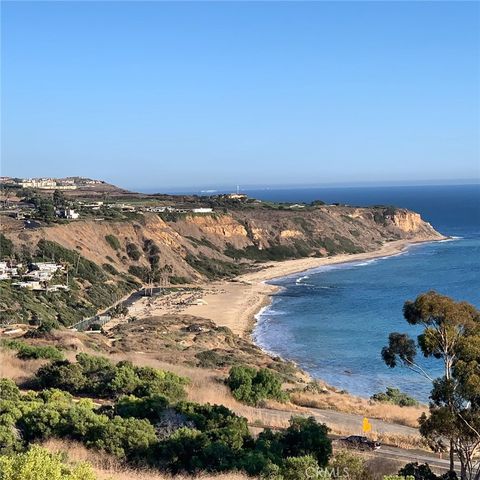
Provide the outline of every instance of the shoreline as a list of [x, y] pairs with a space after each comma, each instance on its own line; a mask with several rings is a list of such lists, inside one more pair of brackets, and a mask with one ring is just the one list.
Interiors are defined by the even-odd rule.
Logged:
[[[130, 315], [137, 315], [141, 317], [161, 316], [167, 314], [191, 315], [209, 320], [219, 327], [227, 327], [235, 334], [245, 339], [270, 357], [279, 356], [256, 342], [254, 335], [254, 329], [264, 311], [271, 305], [273, 295], [277, 294], [283, 287], [267, 283], [272, 280], [300, 274], [329, 265], [336, 265], [396, 256], [404, 253], [412, 246], [427, 243], [448, 241], [451, 237], [439, 236], [438, 237], [413, 240], [399, 240], [386, 243], [376, 250], [358, 254], [343, 254], [320, 258], [303, 258], [265, 264], [259, 270], [242, 275], [228, 281], [224, 280], [207, 283], [203, 288], [197, 286], [194, 291], [179, 292], [159, 297], [144, 297], [130, 307]], [[304, 372], [307, 379], [312, 377], [297, 364], [298, 369]]]
[[[269, 270], [263, 270], [255, 273], [260, 274], [261, 282], [270, 285], [265, 282], [296, 275], [305, 274], [316, 270], [325, 266], [334, 265], [338, 265], [378, 259], [394, 257], [403, 254], [412, 246], [421, 244], [447, 240], [450, 237], [443, 237], [438, 239], [414, 240], [416, 241], [400, 240], [386, 243], [376, 250], [369, 252], [354, 254], [340, 254], [329, 257], [312, 259], [311, 266], [305, 269], [297, 270], [296, 268], [303, 266], [302, 260], [311, 260], [309, 259], [302, 259], [296, 264], [297, 259], [284, 261], [280, 263], [292, 262], [291, 265], [285, 265], [284, 268], [279, 268], [279, 273], [274, 267], [281, 267], [284, 265], [274, 265], [273, 275], [268, 277]], [[276, 354], [259, 345], [254, 338], [254, 330], [263, 313], [272, 303], [272, 296], [276, 295], [283, 287], [271, 285], [275, 290], [268, 295], [268, 300], [249, 321], [249, 324], [244, 334], [257, 346], [264, 352], [271, 356]], [[255, 274], [245, 274], [252, 275], [255, 281]], [[267, 274], [266, 278], [263, 277]]]
[[218, 325], [228, 327], [235, 333], [254, 342], [252, 335], [253, 331], [263, 309], [268, 308], [272, 301], [271, 297], [277, 293], [281, 287], [266, 282], [302, 273], [329, 265], [334, 265], [394, 256], [402, 254], [410, 247], [417, 244], [436, 242], [448, 239], [447, 237], [443, 236], [419, 240], [397, 240], [383, 244], [379, 249], [368, 252], [356, 254], [340, 254], [329, 257], [313, 258], [312, 257], [265, 263], [259, 270], [241, 275], [230, 281], [220, 281], [209, 284], [202, 299], [202, 304], [188, 306], [182, 313], [193, 315], [209, 319]]

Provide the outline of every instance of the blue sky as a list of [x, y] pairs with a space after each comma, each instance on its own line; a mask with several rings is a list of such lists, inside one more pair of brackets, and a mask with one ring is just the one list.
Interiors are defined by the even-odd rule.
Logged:
[[480, 178], [479, 129], [479, 4], [475, 2], [265, 2], [261, 3], [65, 2], [2, 2], [2, 174], [16, 176], [54, 176], [81, 175], [100, 178], [131, 188], [160, 188], [174, 186], [248, 184], [309, 184], [474, 179]]

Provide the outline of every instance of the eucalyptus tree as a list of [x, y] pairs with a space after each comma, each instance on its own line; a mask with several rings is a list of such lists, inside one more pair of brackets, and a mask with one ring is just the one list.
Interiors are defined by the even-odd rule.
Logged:
[[[454, 459], [456, 454], [460, 463], [462, 480], [480, 480], [480, 312], [467, 302], [457, 302], [446, 296], [431, 291], [420, 295], [413, 301], [406, 301], [403, 311], [406, 321], [411, 325], [423, 327], [422, 333], [417, 337], [416, 341], [406, 334], [396, 332], [389, 334], [389, 344], [382, 349], [382, 358], [389, 367], [403, 366], [422, 376], [432, 384], [431, 399], [428, 418], [424, 413], [420, 419], [420, 432], [429, 442], [432, 447], [440, 449], [444, 438], [449, 439], [450, 461], [450, 472], [454, 473]], [[431, 357], [442, 362], [443, 369], [441, 377], [436, 378], [416, 361], [418, 350], [426, 357]]]

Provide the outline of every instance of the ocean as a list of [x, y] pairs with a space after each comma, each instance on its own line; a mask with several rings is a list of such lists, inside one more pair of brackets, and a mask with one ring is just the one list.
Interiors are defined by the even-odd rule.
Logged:
[[[384, 365], [380, 355], [382, 347], [386, 345], [389, 332], [405, 332], [415, 336], [420, 330], [408, 325], [403, 318], [402, 309], [405, 300], [415, 298], [418, 294], [432, 289], [459, 300], [465, 300], [480, 308], [480, 185], [438, 186], [330, 188], [262, 189], [245, 191], [250, 196], [265, 200], [289, 202], [308, 202], [318, 199], [355, 205], [395, 205], [417, 211], [440, 232], [453, 238], [446, 241], [411, 246], [406, 252], [397, 256], [324, 267], [270, 282], [283, 288], [273, 299], [272, 304], [259, 315], [254, 337], [257, 344], [268, 351], [295, 362], [313, 376], [351, 393], [367, 397], [390, 386], [399, 388], [422, 401], [427, 401], [431, 385], [421, 377], [403, 368], [391, 369]], [[433, 375], [441, 374], [441, 365], [436, 361], [423, 358], [420, 353], [418, 360]]]

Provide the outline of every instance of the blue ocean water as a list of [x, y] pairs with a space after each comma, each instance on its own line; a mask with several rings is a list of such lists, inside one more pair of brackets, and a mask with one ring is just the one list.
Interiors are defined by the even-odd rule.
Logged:
[[[405, 369], [390, 369], [383, 364], [380, 354], [390, 332], [397, 331], [416, 335], [419, 331], [405, 323], [402, 314], [404, 300], [415, 298], [420, 293], [432, 289], [455, 298], [468, 301], [480, 308], [480, 185], [461, 186], [391, 187], [267, 190], [249, 191], [248, 195], [265, 200], [307, 202], [317, 199], [354, 205], [369, 205], [382, 204], [406, 207], [418, 212], [440, 232], [453, 238], [452, 240], [412, 246], [403, 254], [393, 257], [326, 267], [271, 282], [283, 288], [270, 305], [260, 316], [254, 334], [255, 341], [264, 349], [296, 362], [315, 377], [355, 394], [368, 396], [391, 385], [426, 401], [431, 387], [424, 379]], [[441, 367], [437, 362], [419, 357], [423, 366], [435, 375], [440, 373]]]

